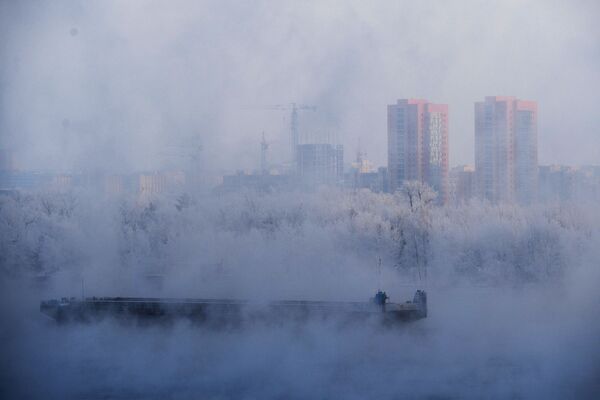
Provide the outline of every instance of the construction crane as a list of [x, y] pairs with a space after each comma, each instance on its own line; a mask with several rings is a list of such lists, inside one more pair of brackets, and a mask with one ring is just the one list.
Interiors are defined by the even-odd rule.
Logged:
[[296, 160], [296, 149], [299, 142], [298, 117], [298, 111], [317, 111], [317, 106], [306, 105], [294, 103], [287, 104], [289, 105], [282, 104], [253, 107], [244, 107], [250, 109], [272, 110], [281, 111], [290, 111], [290, 149], [293, 163], [295, 164]]

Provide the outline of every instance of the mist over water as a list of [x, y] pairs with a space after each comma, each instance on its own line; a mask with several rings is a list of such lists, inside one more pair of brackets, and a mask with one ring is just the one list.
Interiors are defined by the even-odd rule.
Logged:
[[[309, 192], [212, 191], [211, 184], [235, 171], [259, 169], [262, 132], [268, 145], [267, 164], [279, 173], [290, 169], [290, 103], [306, 106], [298, 118], [300, 141], [343, 143], [346, 162], [360, 151], [375, 167], [387, 165], [386, 106], [401, 98], [422, 98], [449, 106], [449, 166], [473, 163], [473, 103], [487, 96], [509, 95], [539, 104], [538, 151], [540, 165], [565, 164], [559, 183], [575, 187], [569, 166], [599, 165], [600, 39], [598, 1], [340, 1], [66, 1], [0, 1], [0, 158], [0, 233], [0, 399], [89, 399], [373, 399], [600, 399], [600, 214], [596, 188], [557, 188], [545, 203], [526, 207], [471, 201], [456, 205], [434, 206], [432, 192], [413, 204], [404, 195], [325, 187]], [[262, 304], [271, 300], [369, 301], [378, 289], [385, 290], [393, 303], [410, 300], [418, 288], [428, 292], [429, 317], [392, 328], [369, 321], [348, 326], [337, 319], [310, 319], [304, 324], [257, 324], [218, 330], [181, 321], [157, 326], [108, 319], [88, 324], [56, 324], [38, 311], [41, 300], [65, 297], [120, 296], [247, 299]], [[127, 187], [128, 179], [150, 171], [187, 173], [200, 181], [150, 193]], [[38, 173], [58, 181], [44, 188], [5, 190], [5, 179], [34, 179]], [[96, 180], [95, 184], [71, 184], [77, 180]]]
[[[404, 397], [427, 398], [592, 398], [597, 393], [598, 353], [597, 347], [598, 325], [590, 319], [598, 304], [581, 304], [552, 291], [546, 293], [538, 288], [527, 292], [495, 289], [431, 290], [432, 314], [425, 320], [391, 329], [368, 325], [352, 329], [341, 329], [331, 322], [310, 322], [300, 327], [276, 327], [254, 326], [238, 331], [212, 331], [183, 323], [170, 327], [135, 327], [107, 321], [95, 325], [58, 326], [33, 315], [6, 320], [13, 323], [3, 338], [5, 367], [3, 371], [4, 392], [9, 397], [22, 395], [50, 398], [78, 397], [87, 398], [275, 398], [369, 397], [390, 398]], [[573, 313], [573, 306], [586, 310]]]
[[[276, 194], [196, 198], [181, 209], [178, 196], [161, 196], [142, 204], [125, 199], [90, 202], [85, 193], [28, 195], [17, 200], [4, 196], [0, 210], [3, 236], [2, 345], [2, 390], [8, 397], [83, 398], [362, 398], [550, 398], [591, 397], [598, 392], [598, 290], [599, 214], [581, 204], [562, 207], [541, 206], [528, 209], [472, 203], [469, 207], [411, 209], [401, 195], [379, 195], [367, 192], [349, 193], [328, 190], [304, 195]], [[382, 257], [381, 287], [398, 303], [410, 299], [416, 287], [428, 289], [430, 314], [426, 319], [387, 329], [370, 322], [346, 328], [334, 320], [310, 320], [304, 325], [249, 325], [242, 329], [215, 330], [181, 321], [171, 326], [142, 326], [109, 320], [91, 324], [57, 325], [38, 312], [39, 299], [80, 295], [82, 276], [87, 295], [134, 295], [248, 298], [252, 299], [365, 300], [377, 290], [376, 257]], [[422, 229], [427, 229], [427, 240], [400, 255], [395, 231], [400, 227], [406, 238], [424, 238]], [[417, 279], [415, 250], [427, 259], [427, 280]], [[162, 285], [144, 278], [151, 273], [163, 275]], [[432, 225], [419, 225], [428, 217]]]

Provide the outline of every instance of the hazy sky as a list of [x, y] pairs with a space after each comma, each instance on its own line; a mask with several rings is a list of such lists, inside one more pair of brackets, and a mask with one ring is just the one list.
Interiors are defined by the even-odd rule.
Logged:
[[464, 1], [401, 1], [377, 2], [221, 1], [29, 1], [0, 3], [0, 145], [14, 148], [20, 168], [125, 170], [159, 168], [165, 156], [191, 144], [189, 137], [200, 135], [206, 162], [211, 168], [256, 168], [259, 163], [259, 143], [261, 130], [273, 144], [273, 161], [287, 159], [290, 115], [282, 111], [259, 110], [261, 106], [294, 102], [316, 106], [318, 111], [301, 113], [301, 133], [315, 137], [335, 137], [346, 146], [346, 159], [353, 158], [359, 141], [376, 166], [386, 164], [386, 105], [405, 97], [420, 97], [450, 105], [450, 164], [473, 163], [473, 102], [487, 95], [510, 95], [539, 101], [539, 163], [600, 164], [600, 78], [600, 29], [597, 24], [600, 8], [596, 1]]

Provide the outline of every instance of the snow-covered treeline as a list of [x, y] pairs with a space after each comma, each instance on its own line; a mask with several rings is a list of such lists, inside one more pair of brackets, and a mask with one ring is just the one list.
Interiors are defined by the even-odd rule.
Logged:
[[479, 284], [526, 283], [560, 279], [566, 270], [588, 262], [594, 249], [600, 247], [600, 212], [575, 205], [530, 207], [496, 206], [476, 202], [456, 207], [437, 207], [428, 188], [413, 184], [394, 195], [326, 190], [311, 194], [285, 193], [268, 195], [253, 193], [198, 197], [184, 195], [149, 198], [99, 198], [89, 193], [43, 193], [0, 196], [0, 269], [3, 279], [14, 277], [51, 277], [58, 274], [81, 275], [110, 286], [131, 284], [136, 277], [159, 276], [180, 287], [214, 284], [220, 280], [229, 279], [227, 289], [241, 290], [246, 286], [263, 289], [270, 285], [284, 286], [287, 290], [309, 286], [326, 290], [335, 282], [342, 287], [373, 286], [379, 257], [388, 277], [395, 274], [409, 280], [447, 283], [460, 281]]

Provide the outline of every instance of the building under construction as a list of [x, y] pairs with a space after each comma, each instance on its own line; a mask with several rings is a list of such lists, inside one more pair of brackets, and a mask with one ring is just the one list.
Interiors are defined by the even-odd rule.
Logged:
[[297, 174], [302, 185], [306, 187], [315, 187], [321, 185], [333, 185], [340, 184], [343, 180], [343, 145], [321, 144], [301, 144], [297, 146], [296, 156], [297, 158]]

